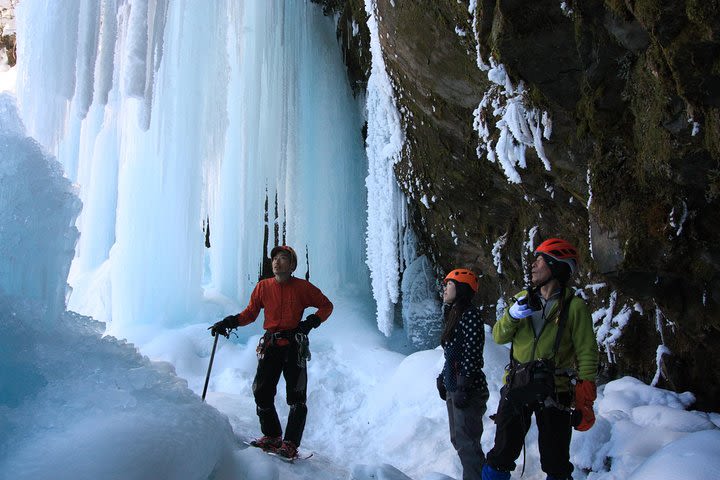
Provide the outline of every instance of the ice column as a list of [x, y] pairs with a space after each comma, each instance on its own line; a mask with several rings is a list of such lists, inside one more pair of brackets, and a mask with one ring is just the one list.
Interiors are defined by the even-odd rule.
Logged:
[[394, 305], [398, 302], [400, 294], [400, 250], [402, 239], [401, 219], [403, 218], [404, 198], [397, 184], [393, 166], [399, 161], [404, 140], [400, 116], [396, 107], [392, 85], [384, 63], [379, 35], [375, 0], [366, 0], [365, 4], [370, 32], [372, 61], [371, 74], [368, 81], [367, 103], [368, 131], [366, 146], [369, 168], [366, 184], [368, 193], [367, 263], [370, 269], [373, 294], [377, 303], [377, 319], [379, 329], [388, 336], [393, 331]]

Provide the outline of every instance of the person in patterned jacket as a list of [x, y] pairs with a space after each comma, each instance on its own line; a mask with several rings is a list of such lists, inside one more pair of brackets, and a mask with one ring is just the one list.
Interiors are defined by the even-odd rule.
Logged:
[[470, 303], [478, 288], [477, 276], [468, 269], [454, 269], [443, 280], [444, 328], [441, 338], [445, 361], [443, 370], [437, 378], [437, 387], [441, 399], [446, 401], [451, 442], [459, 455], [463, 470], [463, 480], [479, 479], [485, 459], [481, 445], [481, 437], [483, 430], [483, 419], [489, 394], [483, 369], [484, 328], [479, 309]]

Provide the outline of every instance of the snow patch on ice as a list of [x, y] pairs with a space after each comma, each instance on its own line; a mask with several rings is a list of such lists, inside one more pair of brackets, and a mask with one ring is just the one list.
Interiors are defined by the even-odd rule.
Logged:
[[477, 0], [469, 0], [468, 12], [471, 16], [471, 23], [475, 41], [476, 49], [476, 63], [478, 67], [481, 71], [486, 71], [490, 68], [484, 61], [481, 54], [480, 49], [480, 45], [478, 29], [478, 25], [479, 21], [477, 17]]
[[523, 271], [523, 278], [526, 285], [530, 284], [530, 267], [528, 264], [527, 258], [533, 256], [535, 251], [535, 238], [537, 234], [538, 230], [538, 226], [536, 225], [527, 230], [527, 240], [523, 244], [523, 248], [521, 256], [521, 263]]
[[498, 274], [502, 274], [502, 257], [501, 250], [505, 245], [507, 241], [507, 232], [497, 239], [493, 246], [491, 251], [493, 258], [493, 263], [495, 266]]
[[614, 312], [617, 301], [617, 291], [613, 291], [610, 295], [607, 307], [602, 307], [592, 313], [592, 319], [597, 328], [596, 335], [598, 345], [604, 346], [609, 362], [614, 362], [614, 355], [613, 350], [616, 343], [619, 339], [625, 326], [629, 320], [632, 312], [631, 307], [624, 305], [616, 315]]
[[692, 126], [691, 136], [695, 136], [700, 133], [701, 126], [699, 122], [696, 122], [692, 117], [688, 119], [688, 124], [689, 122]]
[[[590, 216], [590, 211], [592, 203], [592, 195], [591, 173], [589, 165], [588, 167], [586, 177], [586, 181], [588, 189], [588, 198], [587, 202], [586, 207], [588, 211], [588, 215]], [[588, 241], [590, 256], [594, 259], [593, 245], [592, 238], [592, 223], [590, 220], [588, 223]]]
[[496, 321], [500, 319], [504, 314], [505, 309], [507, 308], [507, 304], [504, 298], [505, 297], [500, 297], [497, 301], [495, 306], [496, 310]]
[[[523, 81], [514, 86], [506, 72], [503, 64], [499, 64], [491, 57], [488, 78], [493, 84], [485, 94], [474, 112], [473, 128], [478, 132], [480, 140], [476, 153], [480, 159], [483, 155], [491, 162], [499, 162], [509, 183], [522, 183], [518, 168], [527, 168], [525, 154], [528, 147], [533, 148], [547, 172], [552, 168], [545, 154], [542, 139], [549, 138], [551, 131], [551, 123], [547, 113], [527, 106], [527, 94]], [[497, 140], [493, 138], [490, 125], [492, 120], [499, 133]]]
[[673, 229], [675, 229], [675, 237], [680, 236], [683, 230], [684, 224], [688, 216], [688, 210], [686, 202], [682, 200], [682, 207], [677, 214], [674, 206], [670, 213], [668, 222]]

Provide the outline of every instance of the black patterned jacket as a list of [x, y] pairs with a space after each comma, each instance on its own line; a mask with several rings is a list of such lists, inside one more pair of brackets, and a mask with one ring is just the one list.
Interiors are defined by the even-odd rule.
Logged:
[[483, 352], [485, 337], [484, 325], [481, 319], [479, 307], [470, 306], [463, 314], [455, 328], [452, 336], [449, 341], [443, 343], [445, 362], [442, 373], [446, 389], [452, 392], [457, 389], [457, 376], [462, 375], [468, 378], [471, 391], [482, 390], [487, 390], [487, 384], [485, 376], [482, 370], [483, 364]]

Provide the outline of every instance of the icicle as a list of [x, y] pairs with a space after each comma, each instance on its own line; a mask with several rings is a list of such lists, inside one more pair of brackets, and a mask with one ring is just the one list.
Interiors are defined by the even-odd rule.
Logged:
[[615, 344], [621, 336], [623, 330], [630, 318], [632, 310], [629, 306], [623, 306], [618, 314], [613, 314], [617, 301], [617, 292], [613, 291], [610, 296], [607, 307], [599, 309], [592, 314], [593, 324], [600, 322], [596, 332], [597, 343], [604, 346], [609, 362], [614, 363], [614, 355], [613, 351]]
[[405, 203], [396, 181], [393, 167], [398, 162], [405, 139], [396, 105], [391, 81], [387, 72], [383, 58], [376, 15], [376, 5], [374, 0], [366, 0], [365, 5], [370, 33], [370, 47], [372, 55], [372, 68], [368, 83], [367, 105], [368, 131], [366, 143], [369, 171], [366, 181], [368, 193], [367, 263], [370, 270], [373, 294], [377, 303], [377, 319], [379, 329], [386, 335], [390, 335], [393, 328], [394, 304], [398, 303], [401, 267], [398, 262], [400, 224], [398, 220]]
[[492, 250], [493, 262], [496, 268], [498, 274], [503, 274], [502, 263], [501, 250], [505, 245], [507, 241], [507, 232], [497, 239], [493, 246]]

